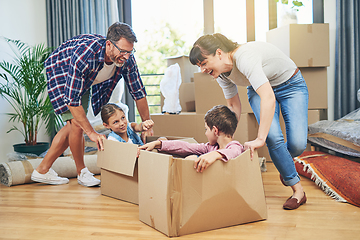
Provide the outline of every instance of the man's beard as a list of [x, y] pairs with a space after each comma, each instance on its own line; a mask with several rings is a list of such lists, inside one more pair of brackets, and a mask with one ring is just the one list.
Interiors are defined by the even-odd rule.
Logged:
[[124, 64], [126, 60], [127, 59], [120, 59], [124, 61], [121, 63], [116, 60], [117, 59], [112, 57], [110, 58], [112, 62], [117, 66], [115, 67], [122, 67]]

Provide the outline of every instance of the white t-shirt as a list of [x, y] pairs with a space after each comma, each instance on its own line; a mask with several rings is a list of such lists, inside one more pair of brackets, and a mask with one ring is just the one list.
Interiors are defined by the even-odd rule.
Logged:
[[99, 72], [96, 77], [96, 78], [92, 84], [93, 85], [95, 85], [102, 82], [107, 80], [113, 76], [115, 72], [116, 67], [115, 63], [109, 65], [104, 62], [104, 66], [103, 67]]
[[224, 93], [225, 98], [229, 99], [235, 96], [238, 92], [236, 85], [244, 86], [248, 86], [250, 85], [256, 90], [262, 85], [268, 81], [270, 82], [271, 86], [276, 86], [288, 80], [294, 73], [297, 68], [296, 64], [279, 49], [270, 43], [262, 42], [249, 42], [240, 46], [233, 56], [233, 69], [227, 77], [222, 73], [217, 79], [217, 80]]

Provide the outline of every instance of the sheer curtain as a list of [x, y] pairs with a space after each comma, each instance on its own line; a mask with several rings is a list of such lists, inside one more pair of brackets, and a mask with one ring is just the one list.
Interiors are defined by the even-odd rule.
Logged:
[[360, 19], [360, 5], [358, 0], [337, 0], [336, 13], [336, 19], [337, 23], [336, 32], [335, 66], [335, 97], [334, 120], [338, 119], [360, 107], [360, 104], [357, 100], [357, 92], [360, 87], [360, 25], [359, 27]]
[[[124, 14], [124, 8], [118, 9], [124, 4], [124, 0], [46, 0], [47, 20], [47, 28], [48, 46], [55, 48], [62, 44], [65, 41], [79, 34], [91, 33], [95, 33], [106, 36], [108, 27], [117, 21], [124, 21], [124, 15], [128, 15], [129, 13]], [[121, 100], [124, 94], [124, 83], [122, 79], [117, 85], [110, 99], [110, 102], [119, 104], [124, 109], [126, 114], [128, 109], [127, 105], [122, 105]], [[91, 105], [89, 106], [88, 119], [93, 126], [102, 125], [102, 122], [99, 115], [98, 116], [94, 116]]]
[[90, 33], [97, 33], [106, 36], [108, 27], [114, 22], [119, 21], [119, 17], [118, 4], [118, 0], [46, 0], [47, 22], [47, 28], [48, 46], [56, 48], [62, 43], [70, 38], [79, 34]]

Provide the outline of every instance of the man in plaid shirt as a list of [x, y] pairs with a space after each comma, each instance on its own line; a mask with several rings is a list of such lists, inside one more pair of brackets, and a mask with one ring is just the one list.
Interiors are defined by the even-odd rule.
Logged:
[[[135, 34], [129, 25], [118, 22], [110, 26], [106, 38], [96, 34], [86, 34], [77, 36], [65, 42], [54, 51], [45, 63], [46, 72], [48, 80], [48, 93], [56, 114], [60, 114], [66, 124], [56, 135], [48, 152], [38, 167], [33, 172], [31, 178], [34, 181], [51, 184], [64, 184], [70, 181], [66, 178], [59, 177], [51, 167], [55, 161], [69, 146], [74, 158], [78, 175], [78, 182], [85, 186], [92, 186], [99, 185], [100, 181], [87, 169], [84, 163], [84, 131], [92, 141], [96, 142], [99, 150], [103, 150], [103, 140], [105, 136], [98, 133], [93, 129], [86, 116], [91, 95], [92, 108], [95, 115], [99, 113], [102, 106], [108, 102], [117, 83], [123, 77], [131, 95], [135, 101], [141, 117], [143, 121], [150, 119], [145, 87], [143, 85], [133, 53], [135, 52], [134, 44], [137, 40]], [[153, 130], [149, 129], [144, 135], [153, 135]]]

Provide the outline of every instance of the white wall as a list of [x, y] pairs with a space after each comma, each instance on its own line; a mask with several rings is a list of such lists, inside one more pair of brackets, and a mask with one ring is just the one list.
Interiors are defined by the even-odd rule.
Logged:
[[[0, 0], [0, 36], [12, 39], [18, 39], [32, 45], [40, 43], [47, 43], [46, 30], [46, 9], [45, 0]], [[23, 143], [24, 139], [20, 133], [16, 131], [7, 134], [6, 132], [10, 129], [13, 124], [8, 122], [9, 117], [3, 113], [12, 112], [12, 108], [4, 99], [0, 98], [0, 162], [7, 162], [7, 154], [14, 151], [12, 145], [18, 143]], [[12, 52], [5, 41], [0, 40], [0, 61], [4, 60], [8, 61], [12, 59]], [[49, 137], [44, 134], [44, 128], [43, 126], [37, 139], [40, 141], [49, 141]]]
[[336, 0], [328, 0], [324, 1], [324, 21], [325, 23], [329, 23], [329, 31], [330, 37], [329, 41], [330, 41], [329, 45], [330, 49], [330, 65], [327, 70], [328, 78], [328, 83], [327, 87], [328, 91], [328, 120], [334, 120], [334, 94], [335, 88], [334, 90], [335, 78], [335, 54], [336, 20]]

